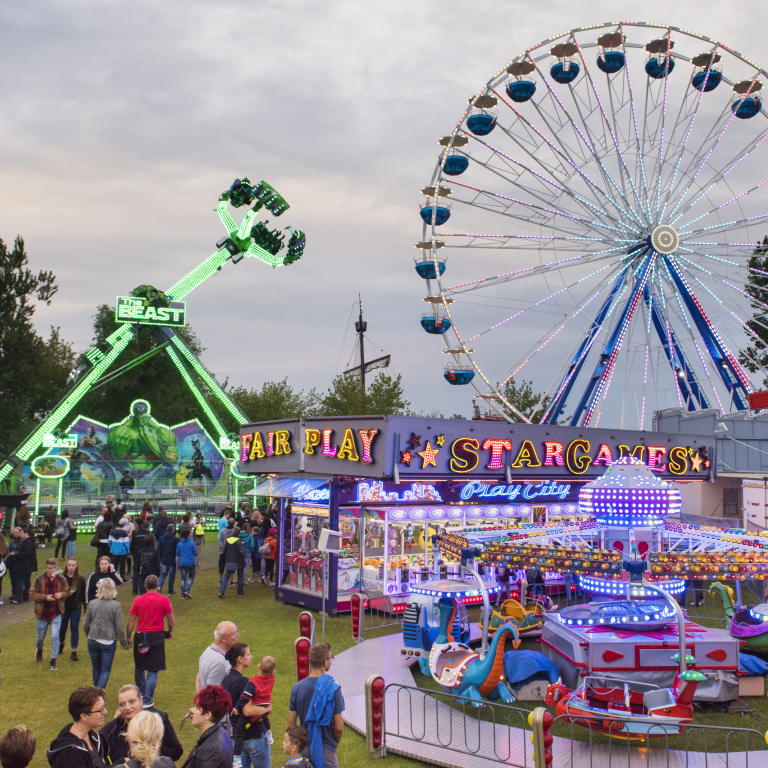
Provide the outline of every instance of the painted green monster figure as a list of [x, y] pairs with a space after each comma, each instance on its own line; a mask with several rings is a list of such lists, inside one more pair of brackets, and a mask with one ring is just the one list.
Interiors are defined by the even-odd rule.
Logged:
[[159, 461], [174, 464], [178, 461], [177, 437], [171, 430], [152, 419], [150, 415], [150, 404], [144, 400], [137, 400], [132, 404], [131, 415], [127, 420], [110, 430], [107, 440], [108, 447], [112, 456], [118, 461], [130, 463], [133, 469], [153, 470]]

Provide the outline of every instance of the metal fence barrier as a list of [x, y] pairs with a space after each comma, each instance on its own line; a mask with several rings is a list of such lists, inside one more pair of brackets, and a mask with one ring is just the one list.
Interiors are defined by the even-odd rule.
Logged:
[[[481, 757], [487, 760], [521, 768], [533, 768], [533, 748], [530, 740], [531, 730], [528, 720], [531, 711], [499, 703], [482, 702], [479, 706], [471, 698], [399, 684], [388, 684], [384, 690], [383, 703], [383, 747], [386, 748], [386, 737], [394, 737], [459, 753]], [[366, 698], [367, 711], [375, 710], [375, 703]]]
[[[617, 722], [611, 724], [602, 717], [580, 716], [559, 716], [554, 719], [553, 728], [556, 737], [565, 735], [570, 741], [570, 760], [565, 762], [563, 754], [556, 754], [559, 765], [577, 766], [584, 768], [680, 768], [689, 766], [699, 768], [748, 768], [751, 753], [755, 766], [766, 746], [766, 736], [755, 729], [700, 725], [685, 726], [685, 733], [679, 734], [679, 726], [655, 724], [650, 727], [648, 736], [630, 739], [621, 734], [622, 724]], [[625, 723], [648, 723], [647, 718], [622, 718]], [[608, 734], [600, 732], [599, 728], [610, 730]], [[567, 739], [561, 739], [558, 749], [562, 749], [562, 743]]]
[[[504, 704], [484, 701], [478, 706], [471, 698], [400, 684], [386, 684], [382, 676], [372, 675], [366, 683], [366, 736], [370, 757], [381, 757], [387, 754], [387, 739], [395, 738], [428, 746], [428, 757], [444, 762], [443, 750], [520, 768], [548, 768], [553, 764], [563, 768], [710, 768], [749, 768], [749, 761], [765, 760], [766, 735], [752, 728], [732, 728], [713, 725], [687, 725], [681, 734], [680, 725], [657, 723], [648, 726], [648, 718], [626, 717], [620, 722], [589, 714], [551, 716], [542, 706], [531, 711]], [[626, 726], [636, 722], [647, 728], [647, 733], [627, 738]], [[414, 750], [413, 757], [427, 757]]]
[[357, 596], [360, 601], [352, 600], [353, 614], [357, 609], [357, 616], [353, 616], [353, 635], [357, 643], [365, 641], [365, 633], [384, 628], [395, 626], [402, 626], [403, 613], [406, 603], [394, 604], [391, 598], [383, 596], [370, 596], [364, 592], [360, 592]]

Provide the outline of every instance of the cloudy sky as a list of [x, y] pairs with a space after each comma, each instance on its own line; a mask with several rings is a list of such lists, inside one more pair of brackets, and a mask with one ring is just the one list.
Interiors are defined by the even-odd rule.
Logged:
[[764, 32], [768, 11], [761, 3], [643, 2], [530, 2], [419, 0], [306, 2], [299, 0], [120, 2], [52, 1], [0, 5], [0, 237], [9, 242], [20, 233], [25, 239], [33, 268], [54, 270], [61, 288], [50, 308], [42, 308], [35, 317], [41, 332], [56, 324], [79, 351], [89, 346], [94, 307], [145, 282], [166, 288], [208, 256], [224, 232], [213, 210], [218, 196], [238, 175], [270, 181], [288, 200], [292, 209], [279, 220], [307, 231], [306, 257], [289, 268], [274, 270], [250, 260], [226, 267], [188, 298], [189, 319], [207, 349], [203, 361], [221, 379], [251, 387], [286, 376], [294, 386], [325, 388], [348, 360], [339, 354], [351, 307], [361, 293], [372, 342], [391, 354], [415, 410], [471, 414], [469, 388], [449, 387], [442, 378], [442, 342], [419, 328], [424, 283], [413, 270], [414, 242], [422, 236], [417, 206], [437, 158], [437, 138], [452, 129], [471, 95], [494, 73], [528, 46], [568, 28], [623, 18], [664, 22], [695, 30], [730, 45], [765, 67]]

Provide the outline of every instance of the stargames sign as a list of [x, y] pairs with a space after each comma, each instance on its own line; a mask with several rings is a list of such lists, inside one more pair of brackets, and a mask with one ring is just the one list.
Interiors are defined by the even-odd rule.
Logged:
[[[666, 479], [708, 480], [714, 464], [714, 437], [631, 431], [394, 416], [314, 418], [248, 425], [241, 428], [240, 465], [242, 472], [296, 472], [363, 477], [426, 480], [430, 478], [453, 478], [465, 480], [476, 478], [510, 479], [503, 495], [508, 496], [530, 494], [521, 483], [535, 481], [548, 484], [536, 486], [541, 496], [568, 495], [561, 485], [563, 480], [582, 481], [598, 478], [618, 457], [632, 455], [647, 464], [651, 471]], [[483, 486], [472, 490], [483, 495]]]
[[156, 306], [149, 304], [142, 298], [131, 296], [117, 296], [115, 316], [117, 322], [134, 324], [173, 327], [184, 327], [186, 323], [186, 302], [169, 302], [167, 306]]

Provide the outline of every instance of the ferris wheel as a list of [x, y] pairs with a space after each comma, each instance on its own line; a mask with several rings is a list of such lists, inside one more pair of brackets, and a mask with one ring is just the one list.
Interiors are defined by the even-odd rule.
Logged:
[[575, 29], [534, 45], [494, 74], [468, 104], [451, 133], [439, 140], [441, 151], [420, 211], [424, 229], [415, 268], [428, 286], [422, 328], [445, 339], [450, 362], [444, 376], [452, 385], [473, 384], [478, 395], [508, 418], [528, 420], [505, 395], [505, 387], [514, 377], [533, 379], [544, 394], [536, 417], [543, 423], [597, 426], [601, 416], [625, 427], [645, 428], [655, 410], [666, 408], [741, 410], [748, 408], [748, 395], [768, 374], [758, 359], [746, 370], [741, 351], [756, 340], [752, 313], [768, 307], [768, 292], [747, 285], [750, 275], [766, 275], [748, 262], [768, 230], [768, 125], [761, 95], [766, 71], [722, 43], [677, 27], [624, 21]]

